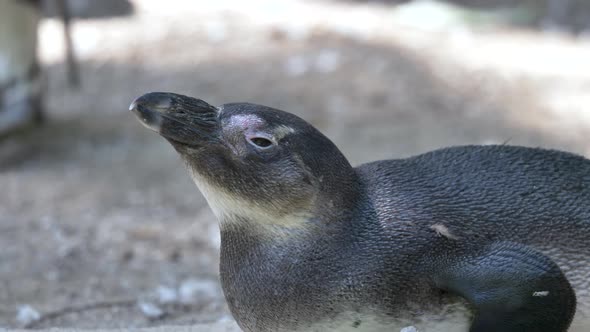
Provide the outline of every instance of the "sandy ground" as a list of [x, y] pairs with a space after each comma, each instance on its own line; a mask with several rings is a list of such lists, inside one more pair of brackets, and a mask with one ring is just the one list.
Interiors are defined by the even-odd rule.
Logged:
[[[137, 332], [240, 332], [240, 330], [234, 322], [217, 322], [219, 323], [200, 324], [181, 326], [162, 326], [151, 328], [138, 328], [133, 330]], [[70, 328], [51, 328], [53, 329], [39, 330], [35, 330], [42, 332], [71, 332], [80, 331], [80, 329]], [[129, 329], [120, 328], [122, 329], [103, 329], [83, 330], [81, 331], [104, 332], [118, 332], [129, 331]], [[10, 329], [10, 332], [19, 332], [30, 331], [30, 329]], [[4, 331], [1, 328], [0, 331]]]
[[56, 21], [46, 20], [41, 30], [49, 87], [47, 125], [0, 143], [0, 327], [114, 328], [183, 325], [221, 321], [224, 329], [231, 321], [217, 281], [219, 238], [215, 219], [170, 147], [160, 138], [143, 128], [126, 109], [132, 99], [148, 91], [172, 91], [197, 96], [213, 104], [247, 100], [287, 110], [306, 118], [332, 138], [354, 164], [377, 159], [402, 157], [449, 145], [503, 143], [554, 148], [590, 155], [590, 111], [585, 110], [590, 99], [590, 40], [496, 28], [474, 29], [447, 20], [427, 27], [410, 25], [389, 6], [286, 0], [280, 5], [270, 0], [208, 2], [136, 0], [136, 15], [125, 18], [80, 21], [74, 25], [74, 36], [82, 62], [83, 87], [75, 92], [66, 87], [64, 68], [60, 61], [60, 37]]

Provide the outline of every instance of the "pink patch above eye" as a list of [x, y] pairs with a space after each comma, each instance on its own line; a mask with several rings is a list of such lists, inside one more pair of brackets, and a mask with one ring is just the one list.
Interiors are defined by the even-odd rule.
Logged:
[[256, 129], [261, 127], [264, 125], [264, 121], [255, 115], [251, 114], [244, 115], [236, 115], [230, 118], [230, 126], [234, 127], [234, 126], [238, 127], [242, 129]]

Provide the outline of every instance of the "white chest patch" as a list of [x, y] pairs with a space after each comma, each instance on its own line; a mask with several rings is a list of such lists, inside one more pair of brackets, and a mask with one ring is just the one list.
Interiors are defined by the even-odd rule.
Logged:
[[[216, 187], [210, 184], [195, 171], [189, 168], [193, 179], [199, 189], [204, 196], [216, 217], [221, 223], [232, 222], [231, 216], [239, 216], [250, 220], [254, 220], [262, 225], [294, 228], [301, 227], [305, 222], [309, 216], [305, 214], [276, 216], [269, 213], [264, 206], [259, 206], [257, 202], [248, 202], [227, 192], [222, 188]], [[277, 231], [277, 236], [281, 233]], [[270, 230], [274, 229], [271, 226]]]

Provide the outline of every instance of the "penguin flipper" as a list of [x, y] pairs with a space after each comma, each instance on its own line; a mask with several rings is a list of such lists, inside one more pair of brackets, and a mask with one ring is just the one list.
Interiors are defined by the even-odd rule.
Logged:
[[566, 332], [576, 311], [576, 301], [575, 294], [564, 274], [553, 261], [541, 253], [519, 243], [499, 242], [491, 245], [475, 256], [466, 257], [448, 266], [435, 276], [435, 282], [440, 288], [464, 297], [475, 309], [476, 313], [469, 332]]

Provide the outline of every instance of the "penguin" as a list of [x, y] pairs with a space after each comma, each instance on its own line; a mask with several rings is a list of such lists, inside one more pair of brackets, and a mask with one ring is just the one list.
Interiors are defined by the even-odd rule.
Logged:
[[231, 103], [215, 107], [202, 100], [174, 93], [152, 92], [135, 99], [130, 107], [143, 125], [164, 137], [175, 149], [219, 221], [221, 235], [220, 276], [223, 292], [233, 317], [244, 331], [393, 331], [407, 330], [453, 332], [590, 332], [590, 160], [574, 154], [552, 150], [503, 145], [447, 147], [405, 159], [375, 161], [353, 167], [332, 141], [304, 120], [288, 112], [250, 103]]

